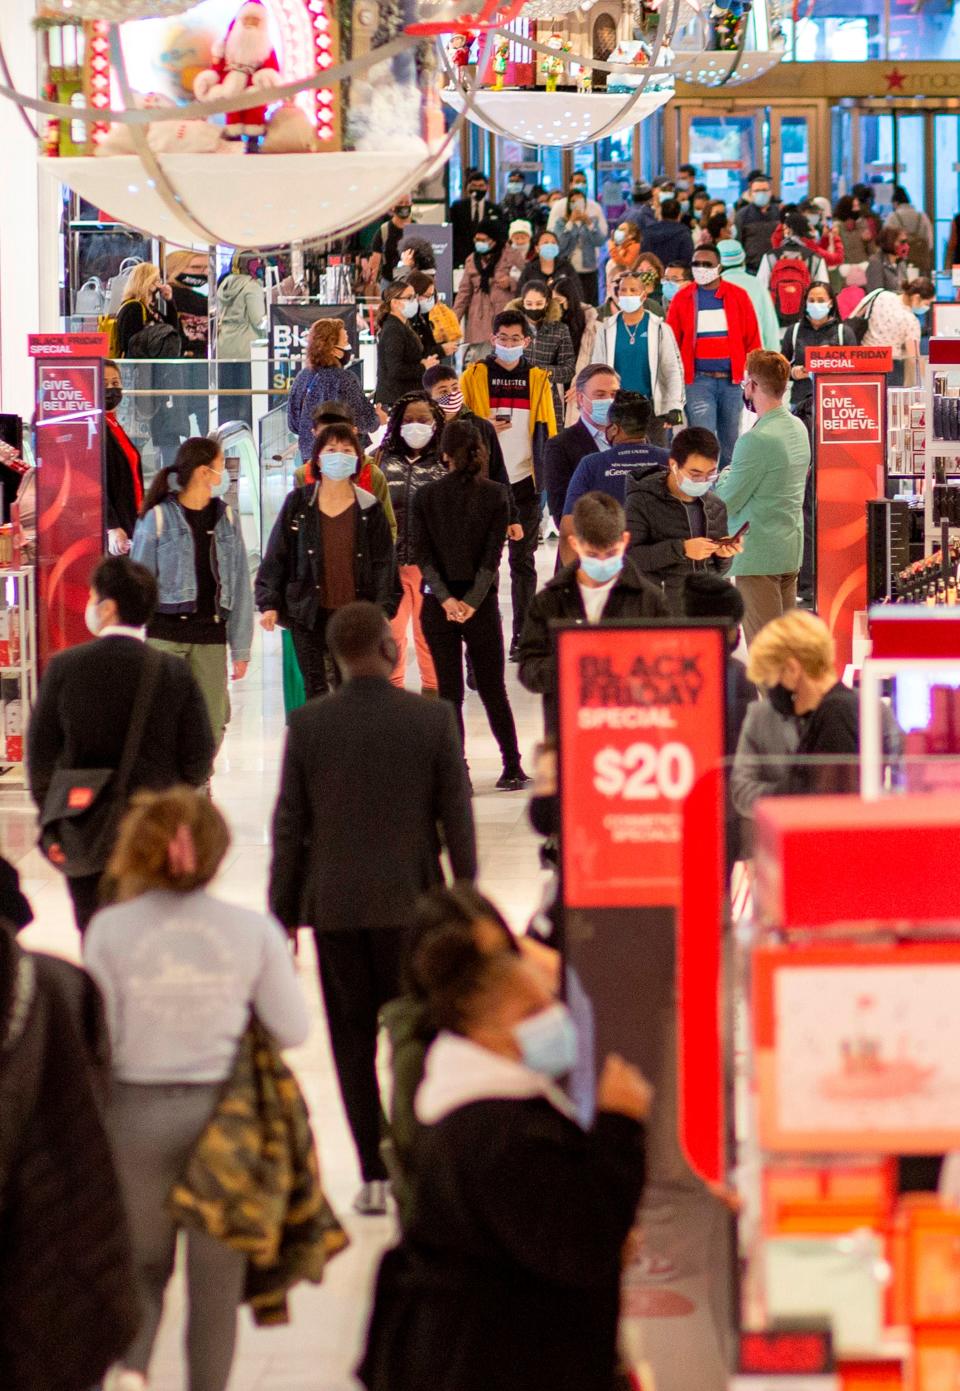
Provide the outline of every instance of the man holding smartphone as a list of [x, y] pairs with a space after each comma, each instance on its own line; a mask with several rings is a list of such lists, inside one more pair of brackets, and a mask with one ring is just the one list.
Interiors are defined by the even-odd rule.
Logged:
[[721, 576], [729, 570], [734, 556], [742, 551], [742, 538], [728, 535], [727, 508], [713, 490], [718, 474], [720, 444], [716, 435], [701, 427], [688, 427], [675, 435], [666, 467], [656, 464], [637, 468], [628, 476], [626, 488], [626, 521], [630, 536], [629, 558], [644, 577], [661, 587], [670, 612], [681, 614], [685, 576], [698, 569]]
[[529, 322], [520, 310], [504, 310], [493, 319], [492, 354], [468, 367], [460, 380], [465, 407], [483, 419], [489, 419], [497, 432], [516, 509], [516, 520], [522, 527], [522, 538], [508, 540], [513, 616], [510, 660], [516, 661], [520, 634], [537, 585], [535, 560], [540, 522], [544, 445], [557, 431], [552, 388], [548, 371], [531, 365], [524, 355], [531, 342]]

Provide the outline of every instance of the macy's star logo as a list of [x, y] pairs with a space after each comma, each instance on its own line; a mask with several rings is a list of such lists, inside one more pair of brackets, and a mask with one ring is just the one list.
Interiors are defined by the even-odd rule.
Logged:
[[907, 75], [899, 71], [895, 66], [892, 71], [885, 75], [885, 79], [888, 89], [888, 93], [895, 91], [903, 91]]

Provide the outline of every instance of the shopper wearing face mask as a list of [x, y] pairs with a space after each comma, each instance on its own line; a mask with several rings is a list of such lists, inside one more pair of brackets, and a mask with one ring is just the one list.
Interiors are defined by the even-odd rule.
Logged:
[[522, 259], [510, 267], [510, 277], [516, 283], [520, 282], [524, 266], [530, 254], [533, 235], [533, 224], [530, 220], [518, 219], [510, 222], [508, 236], [509, 244], [512, 249], [520, 254]]
[[119, 421], [116, 413], [123, 399], [122, 379], [117, 364], [109, 359], [104, 362], [104, 404], [107, 429], [105, 439], [106, 487], [105, 494], [107, 521], [108, 548], [111, 555], [128, 554], [144, 495], [144, 485], [141, 456]]
[[358, 1374], [367, 1391], [540, 1391], [546, 1387], [610, 1391], [614, 1384], [622, 1251], [644, 1186], [644, 1122], [651, 1108], [652, 1090], [639, 1073], [617, 1056], [606, 1059], [596, 1088], [597, 1119], [588, 1131], [575, 1122], [571, 1105], [557, 1084], [577, 1061], [578, 1033], [567, 1007], [555, 1000], [541, 970], [510, 951], [485, 955], [465, 934], [435, 932], [420, 945], [412, 964], [438, 1037], [430, 1050], [415, 1110], [422, 1130], [410, 1220], [399, 1246], [381, 1264], [364, 1358]]
[[936, 295], [935, 287], [930, 279], [920, 278], [904, 285], [900, 293], [882, 290], [862, 299], [851, 318], [866, 318], [868, 322], [861, 341], [866, 346], [891, 346], [893, 353], [893, 369], [888, 378], [888, 386], [912, 386], [918, 383], [920, 344], [930, 309]]
[[725, 284], [736, 286], [746, 291], [750, 298], [757, 318], [762, 346], [770, 351], [779, 351], [783, 331], [769, 292], [761, 283], [756, 276], [746, 271], [743, 247], [735, 238], [727, 238], [717, 244]]
[[603, 245], [607, 235], [606, 223], [601, 227], [600, 219], [587, 212], [587, 201], [585, 191], [574, 185], [568, 194], [566, 218], [555, 226], [559, 241], [560, 256], [568, 260], [580, 281], [582, 296], [588, 303], [595, 303], [598, 298], [598, 249]]
[[524, 262], [518, 285], [518, 293], [522, 293], [527, 283], [534, 280], [545, 283], [552, 286], [559, 277], [572, 277], [575, 273], [568, 258], [561, 255], [558, 235], [550, 230], [540, 234], [537, 239], [533, 256]]
[[531, 344], [527, 354], [530, 362], [548, 372], [554, 388], [554, 402], [557, 419], [561, 418], [565, 393], [574, 376], [575, 356], [570, 332], [562, 320], [561, 310], [549, 286], [536, 280], [527, 282], [521, 299], [512, 301], [508, 308], [521, 310], [531, 327]]
[[530, 327], [522, 312], [508, 309], [494, 319], [491, 354], [466, 369], [460, 383], [467, 406], [477, 414], [490, 419], [498, 433], [523, 533], [522, 539], [509, 544], [513, 619], [510, 658], [515, 661], [519, 638], [528, 605], [536, 589], [535, 554], [539, 538], [545, 445], [557, 431], [552, 389], [547, 372], [531, 364], [525, 355], [530, 345]]
[[400, 246], [412, 222], [412, 200], [407, 196], [394, 206], [390, 218], [381, 225], [372, 244], [370, 269], [371, 277], [379, 281], [381, 290], [385, 289], [396, 277], [400, 259]]
[[683, 368], [676, 339], [670, 322], [646, 311], [647, 285], [636, 273], [625, 272], [615, 284], [616, 314], [599, 325], [594, 343], [593, 356], [595, 362], [603, 362], [615, 370], [624, 389], [647, 397], [653, 404], [653, 416], [648, 431], [651, 442], [659, 445], [665, 443], [665, 426], [679, 424], [685, 400]]
[[573, 509], [570, 542], [574, 560], [560, 569], [538, 592], [530, 606], [521, 639], [519, 677], [525, 688], [543, 696], [545, 729], [548, 734], [556, 733], [557, 709], [556, 702], [557, 676], [552, 624], [557, 621], [599, 622], [601, 618], [636, 618], [664, 616], [669, 612], [659, 588], [642, 576], [627, 554], [630, 538], [622, 505], [611, 494], [597, 491], [581, 495]]
[[760, 346], [759, 326], [750, 296], [738, 286], [726, 283], [721, 277], [720, 252], [715, 246], [698, 246], [692, 265], [694, 284], [682, 288], [674, 297], [666, 320], [673, 331], [682, 357], [686, 391], [686, 423], [713, 431], [721, 442], [720, 466], [722, 470], [730, 461], [740, 428], [742, 408], [741, 384], [747, 355]]
[[737, 238], [745, 248], [747, 270], [753, 273], [757, 272], [763, 258], [771, 248], [773, 234], [779, 223], [779, 202], [772, 197], [772, 186], [769, 177], [764, 174], [756, 174], [751, 178], [746, 195], [746, 205], [737, 212], [735, 222]]
[[[111, 783], [106, 792], [124, 803], [141, 789], [163, 790], [178, 785], [202, 786], [210, 776], [215, 750], [205, 698], [188, 664], [164, 652], [148, 652], [144, 638], [157, 604], [157, 584], [152, 572], [123, 556], [102, 559], [92, 575], [86, 613], [87, 628], [98, 641], [77, 645], [53, 656], [45, 669], [27, 731], [26, 762], [30, 793], [42, 819], [55, 773], [69, 769], [120, 769], [127, 735], [142, 688], [146, 664], [153, 663], [156, 673], [145, 726], [148, 735], [134, 751], [126, 789]], [[106, 852], [96, 873], [66, 878], [79, 931], [83, 932], [97, 908], [100, 878], [107, 859]]]
[[347, 369], [353, 355], [345, 322], [338, 317], [317, 319], [311, 326], [307, 340], [304, 366], [292, 382], [287, 408], [287, 421], [290, 431], [297, 436], [301, 459], [304, 463], [311, 458], [315, 438], [313, 424], [315, 411], [327, 402], [342, 402], [350, 407], [357, 428], [366, 437], [378, 430], [380, 421], [376, 410], [364, 393], [358, 377]]
[[605, 297], [608, 301], [613, 293], [616, 282], [626, 271], [636, 271], [643, 251], [643, 238], [647, 235], [647, 228], [642, 232], [633, 221], [624, 221], [617, 226], [607, 244], [608, 256], [605, 268]]
[[[419, 315], [412, 321], [415, 330], [421, 337], [421, 344], [429, 357], [431, 349], [443, 359], [451, 359], [462, 341], [460, 324], [452, 308], [440, 299], [437, 292], [435, 276], [414, 270], [407, 278], [412, 289], [417, 293], [419, 302]], [[420, 332], [421, 324], [429, 334]]]
[[689, 229], [682, 223], [680, 203], [674, 197], [661, 202], [661, 221], [646, 231], [643, 238], [644, 251], [656, 254], [665, 263], [673, 261], [689, 265], [693, 255], [693, 240]]
[[425, 354], [420, 337], [413, 327], [413, 321], [420, 313], [419, 295], [407, 280], [393, 282], [384, 292], [377, 314], [377, 381], [374, 399], [380, 408], [391, 408], [403, 394], [419, 389], [424, 369], [438, 364], [437, 352]]
[[375, 457], [386, 479], [397, 524], [396, 553], [401, 594], [399, 606], [391, 621], [391, 631], [398, 650], [398, 659], [392, 678], [394, 685], [405, 686], [408, 628], [412, 626], [422, 694], [436, 695], [437, 678], [429, 646], [421, 625], [422, 593], [422, 576], [414, 555], [413, 512], [415, 497], [421, 488], [445, 476], [445, 468], [439, 457], [440, 438], [445, 422], [443, 413], [423, 389], [407, 394], [396, 403], [391, 413], [384, 438]]
[[481, 433], [469, 422], [457, 421], [444, 426], [440, 454], [447, 472], [441, 480], [425, 484], [412, 499], [413, 554], [422, 576], [422, 624], [438, 676], [439, 696], [454, 706], [461, 740], [465, 745], [463, 717], [463, 651], [466, 647], [478, 692], [501, 755], [503, 769], [496, 784], [497, 790], [518, 791], [529, 782], [522, 767], [514, 719], [505, 685], [505, 657], [496, 581], [507, 533], [508, 505], [505, 489], [482, 476], [486, 462]]
[[519, 220], [529, 221], [533, 213], [533, 201], [526, 188], [523, 171], [515, 167], [507, 174], [506, 193], [500, 204], [502, 218], [508, 222]]
[[[322, 430], [315, 443], [312, 465], [320, 481], [293, 490], [285, 501], [272, 530], [256, 581], [255, 595], [262, 628], [271, 633], [278, 623], [290, 628], [307, 700], [329, 691], [327, 627], [335, 613], [360, 598], [377, 604], [389, 618], [397, 609], [399, 592], [394, 545], [385, 513], [373, 495], [356, 486], [355, 480], [362, 463], [362, 451], [354, 429], [345, 425], [331, 425]], [[339, 672], [334, 668], [333, 685], [338, 684]]]
[[690, 427], [679, 432], [672, 443], [666, 468], [657, 464], [635, 468], [626, 480], [626, 516], [631, 539], [628, 555], [640, 573], [661, 588], [671, 613], [682, 613], [683, 582], [688, 574], [701, 569], [721, 576], [729, 570], [733, 556], [742, 548], [739, 542], [721, 546], [720, 542], [727, 534], [727, 508], [713, 490], [717, 477], [719, 446], [715, 436], [702, 428]]
[[518, 268], [524, 269], [525, 260], [523, 252], [504, 244], [505, 225], [499, 222], [487, 221], [479, 225], [474, 236], [472, 252], [468, 255], [453, 307], [454, 311], [461, 323], [465, 346], [464, 364], [468, 365], [486, 355], [496, 315], [502, 311], [517, 292], [518, 279], [512, 272]]
[[501, 209], [490, 199], [488, 180], [481, 170], [473, 169], [467, 171], [464, 182], [464, 196], [454, 201], [450, 208], [450, 218], [453, 234], [453, 252], [455, 268], [462, 268], [474, 248], [474, 240], [482, 222], [501, 220]]
[[459, 376], [453, 367], [441, 365], [424, 372], [423, 389], [440, 409], [446, 424], [456, 421], [466, 422], [476, 427], [480, 433], [485, 453], [484, 475], [505, 488], [508, 500], [508, 540], [521, 541], [523, 534], [500, 443], [500, 437], [492, 421], [476, 414], [466, 406], [460, 384]]
[[756, 424], [737, 441], [730, 467], [718, 479], [715, 490], [727, 507], [730, 533], [735, 535], [745, 523], [749, 523], [741, 552], [735, 556], [732, 570], [745, 601], [744, 632], [748, 645], [762, 626], [796, 606], [798, 574], [803, 554], [803, 501], [810, 460], [810, 440], [802, 423], [788, 411], [784, 401], [790, 369], [783, 355], [759, 350], [748, 355], [743, 385], [743, 401], [758, 417]]
[[[791, 410], [803, 423], [808, 432], [813, 458], [813, 381], [805, 365], [807, 348], [853, 345], [858, 341], [851, 326], [841, 321], [832, 290], [825, 284], [814, 284], [807, 290], [804, 316], [783, 334], [782, 352], [789, 365], [792, 384]], [[803, 558], [798, 579], [798, 593], [805, 602], [813, 602], [814, 573], [813, 499], [814, 493], [814, 471], [812, 467], [807, 477], [803, 508], [804, 538]]]
[[253, 632], [253, 609], [247, 552], [238, 518], [222, 498], [230, 483], [220, 446], [210, 439], [192, 438], [180, 445], [173, 465], [160, 470], [151, 482], [134, 535], [131, 556], [157, 577], [159, 588], [157, 611], [148, 629], [149, 643], [186, 661], [203, 691], [218, 750], [230, 716], [227, 659], [229, 646], [233, 681], [243, 680], [248, 670]]
[[581, 171], [575, 171], [571, 178], [567, 197], [559, 197], [552, 205], [547, 225], [550, 231], [558, 234], [562, 225], [568, 221], [570, 212], [569, 201], [571, 196], [582, 197], [585, 201], [585, 214], [588, 220], [597, 222], [604, 239], [608, 234], [608, 225], [601, 204], [587, 195], [587, 176]]
[[580, 370], [574, 382], [576, 419], [546, 443], [544, 454], [544, 477], [548, 508], [556, 526], [560, 526], [568, 487], [578, 465], [584, 457], [608, 448], [605, 430], [613, 400], [620, 386], [620, 379], [613, 369], [602, 363], [591, 363]]
[[668, 451], [648, 443], [648, 429], [653, 420], [651, 402], [647, 397], [630, 391], [618, 390], [611, 404], [604, 433], [609, 448], [586, 456], [578, 464], [567, 490], [560, 530], [560, 556], [563, 564], [572, 563], [575, 557], [571, 539], [573, 529], [572, 514], [579, 498], [588, 492], [601, 491], [611, 496], [624, 505], [628, 480], [638, 470], [650, 468], [665, 469], [669, 458]]

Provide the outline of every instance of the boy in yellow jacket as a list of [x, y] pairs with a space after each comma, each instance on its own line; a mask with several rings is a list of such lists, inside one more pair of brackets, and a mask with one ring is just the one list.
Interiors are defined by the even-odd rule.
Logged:
[[531, 365], [524, 356], [531, 340], [528, 321], [520, 310], [504, 310], [493, 319], [492, 354], [468, 367], [460, 380], [465, 406], [479, 417], [491, 420], [497, 432], [524, 537], [508, 543], [513, 615], [510, 661], [518, 660], [519, 638], [537, 583], [535, 560], [541, 514], [542, 458], [546, 440], [558, 433], [550, 377], [546, 370]]

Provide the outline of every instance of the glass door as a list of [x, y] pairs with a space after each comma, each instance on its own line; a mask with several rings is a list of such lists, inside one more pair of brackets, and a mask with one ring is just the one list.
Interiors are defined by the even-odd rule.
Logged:
[[621, 220], [629, 203], [634, 177], [634, 128], [630, 128], [589, 145], [579, 146], [574, 153], [574, 168], [587, 174], [588, 187], [601, 205], [611, 227]]
[[953, 218], [960, 207], [960, 115], [936, 113], [933, 118], [934, 128], [934, 194], [932, 215], [935, 235], [935, 266], [947, 267], [946, 252]]
[[535, 184], [542, 184], [547, 190], [564, 189], [563, 176], [563, 152], [560, 148], [531, 146], [503, 137], [496, 137], [497, 198], [506, 195], [506, 182], [510, 169], [520, 167], [523, 171], [528, 188]]
[[[771, 112], [771, 173], [774, 177], [776, 194], [784, 203], [797, 203], [824, 190], [814, 187], [812, 181], [811, 154], [816, 126], [816, 112], [788, 111], [773, 108]], [[775, 184], [779, 174], [779, 187]]]
[[904, 186], [914, 206], [925, 210], [927, 201], [925, 130], [927, 118], [923, 112], [877, 112], [865, 111], [860, 113], [860, 168], [857, 176], [867, 183], [876, 185], [875, 204], [880, 211], [889, 208], [894, 183]]
[[755, 168], [766, 168], [769, 161], [769, 126], [762, 108], [740, 114], [723, 114], [703, 109], [686, 108], [683, 112], [681, 131], [681, 162], [693, 164], [711, 196], [732, 206], [740, 198], [748, 173]]

